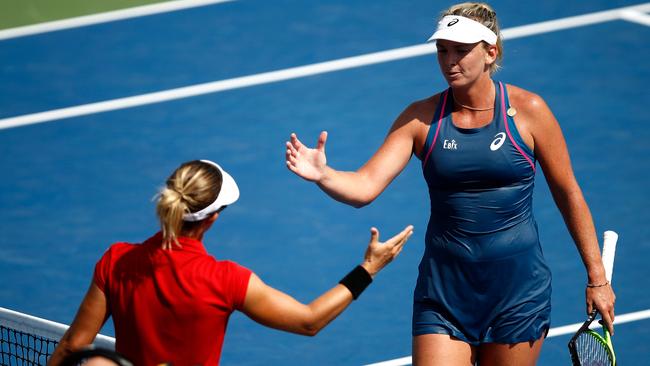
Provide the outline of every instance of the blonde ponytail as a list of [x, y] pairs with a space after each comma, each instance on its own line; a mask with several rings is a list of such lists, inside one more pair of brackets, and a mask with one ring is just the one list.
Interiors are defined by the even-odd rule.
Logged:
[[198, 211], [206, 207], [215, 200], [221, 188], [222, 178], [217, 168], [197, 160], [185, 163], [175, 170], [166, 182], [166, 186], [162, 188], [157, 196], [158, 200], [156, 209], [160, 224], [163, 237], [163, 249], [171, 249], [172, 244], [180, 246], [177, 238], [190, 226], [198, 224], [183, 221], [184, 214]]

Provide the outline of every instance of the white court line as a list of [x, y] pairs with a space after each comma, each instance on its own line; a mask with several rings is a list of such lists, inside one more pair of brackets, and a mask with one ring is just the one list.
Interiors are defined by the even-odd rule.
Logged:
[[235, 0], [176, 0], [162, 3], [140, 6], [96, 14], [40, 23], [32, 25], [0, 30], [0, 40], [8, 39], [74, 28], [120, 20], [174, 11], [213, 4], [233, 1]]
[[[618, 325], [626, 323], [650, 318], [650, 309], [620, 315], [616, 315], [615, 321], [615, 325]], [[547, 338], [548, 338], [575, 333], [583, 323], [582, 322], [550, 329]], [[412, 357], [410, 356], [400, 358], [366, 365], [364, 366], [403, 366], [412, 364]], [[597, 328], [601, 326], [596, 322], [595, 322], [591, 324], [590, 328]]]
[[629, 10], [623, 10], [625, 11], [621, 11], [621, 18], [625, 20], [638, 23], [646, 26], [650, 26], [650, 16], [641, 12], [637, 11]]
[[[88, 104], [0, 119], [0, 129], [4, 129], [74, 117], [146, 105], [212, 93], [287, 80], [347, 69], [403, 59], [435, 53], [435, 46], [431, 44], [418, 45], [362, 55], [297, 67], [189, 86]], [[622, 12], [628, 10], [644, 12], [650, 12], [650, 3], [645, 3], [640, 5], [587, 14], [505, 29], [502, 32], [504, 39], [512, 39], [620, 19]]]

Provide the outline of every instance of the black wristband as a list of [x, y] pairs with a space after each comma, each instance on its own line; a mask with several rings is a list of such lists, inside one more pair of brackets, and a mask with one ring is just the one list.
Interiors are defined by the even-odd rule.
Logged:
[[357, 299], [360, 295], [372, 281], [371, 275], [360, 265], [358, 265], [342, 279], [338, 282], [345, 286], [352, 293], [353, 299]]

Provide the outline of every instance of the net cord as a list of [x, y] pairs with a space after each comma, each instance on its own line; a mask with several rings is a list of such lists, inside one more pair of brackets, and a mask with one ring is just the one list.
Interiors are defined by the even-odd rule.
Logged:
[[[53, 340], [58, 342], [69, 327], [67, 325], [44, 319], [22, 313], [1, 307], [0, 308], [0, 325], [25, 333], [37, 335], [49, 339]], [[98, 334], [94, 342], [96, 346], [113, 350], [115, 349], [115, 338]]]

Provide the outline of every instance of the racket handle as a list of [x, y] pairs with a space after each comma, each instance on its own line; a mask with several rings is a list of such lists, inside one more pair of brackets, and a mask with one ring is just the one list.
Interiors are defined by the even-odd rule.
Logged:
[[618, 234], [613, 231], [609, 230], [604, 232], [603, 237], [603, 248], [602, 257], [603, 263], [605, 270], [606, 279], [611, 283], [612, 278], [613, 266], [617, 242], [618, 238]]

